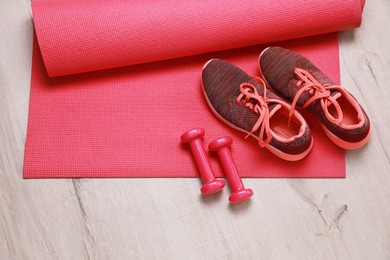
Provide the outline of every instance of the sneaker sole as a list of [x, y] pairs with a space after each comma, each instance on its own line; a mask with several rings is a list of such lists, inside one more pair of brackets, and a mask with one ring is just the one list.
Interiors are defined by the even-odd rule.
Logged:
[[[289, 161], [298, 161], [306, 157], [311, 150], [313, 145], [313, 139], [312, 137], [311, 142], [311, 143], [308, 149], [303, 152], [299, 154], [288, 154], [283, 152], [269, 144], [264, 147], [265, 148], [273, 154], [278, 157], [284, 160]], [[228, 121], [224, 118], [215, 110], [213, 106], [210, 102], [208, 98], [205, 98], [211, 110], [216, 117], [221, 121], [230, 127], [246, 134], [250, 134], [247, 131], [240, 128]], [[205, 91], [205, 88], [202, 80], [201, 85], [202, 83], [202, 91], [205, 97], [207, 97], [207, 95]], [[202, 69], [202, 72], [205, 68], [205, 67], [214, 59], [211, 59], [205, 63]], [[250, 135], [257, 140], [259, 138], [258, 137], [252, 134]]]

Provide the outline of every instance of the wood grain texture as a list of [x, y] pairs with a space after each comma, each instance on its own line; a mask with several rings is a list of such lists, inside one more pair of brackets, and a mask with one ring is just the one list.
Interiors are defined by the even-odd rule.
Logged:
[[340, 48], [342, 83], [359, 99], [371, 118], [373, 128], [372, 139], [368, 145], [357, 151], [347, 152], [347, 179], [245, 179], [245, 184], [255, 190], [254, 198], [247, 203], [230, 207], [227, 202], [228, 189], [217, 195], [205, 198], [199, 195], [200, 182], [196, 179], [82, 179], [22, 180], [24, 142], [26, 133], [31, 65], [32, 25], [30, 2], [26, 0], [0, 0], [0, 259], [229, 259], [390, 259], [390, 64], [390, 0], [375, 0], [367, 1], [361, 28], [340, 33]]

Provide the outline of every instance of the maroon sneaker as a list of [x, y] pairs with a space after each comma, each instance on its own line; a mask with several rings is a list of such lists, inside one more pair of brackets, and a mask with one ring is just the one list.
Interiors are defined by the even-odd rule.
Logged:
[[[277, 96], [272, 91], [265, 89], [265, 83], [259, 78], [255, 79], [234, 65], [222, 60], [216, 59], [212, 59], [203, 66], [202, 76], [203, 90], [207, 101], [214, 114], [222, 121], [228, 125], [247, 134], [257, 139], [260, 146], [264, 147], [277, 156], [285, 160], [294, 161], [302, 159], [308, 154], [312, 147], [312, 139], [311, 132], [306, 122], [300, 113], [293, 111], [291, 116], [288, 115], [292, 110], [291, 105]], [[291, 122], [288, 127], [289, 120]]]
[[267, 84], [270, 87], [279, 95], [292, 103], [291, 107], [290, 115], [295, 111], [295, 107], [303, 108], [307, 110], [319, 120], [327, 136], [337, 145], [345, 149], [356, 149], [364, 145], [368, 140], [370, 136], [370, 123], [367, 115], [363, 109], [352, 95], [346, 90], [336, 84], [318, 69], [314, 64], [304, 57], [289, 50], [278, 47], [269, 47], [260, 54], [259, 61], [260, 74]]

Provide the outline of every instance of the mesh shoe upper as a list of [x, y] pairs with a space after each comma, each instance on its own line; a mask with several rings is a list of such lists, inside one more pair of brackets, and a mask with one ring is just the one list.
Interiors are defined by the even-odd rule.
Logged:
[[[263, 77], [272, 89], [282, 97], [293, 103], [298, 93], [301, 96], [297, 97], [297, 106], [302, 107], [315, 95], [320, 93], [313, 91], [305, 91], [300, 94], [299, 91], [306, 84], [301, 84], [301, 79], [297, 74], [296, 69], [301, 69], [307, 72], [322, 86], [336, 86], [336, 84], [317, 68], [314, 64], [304, 57], [298, 54], [286, 49], [278, 47], [269, 47], [260, 55], [259, 62], [260, 70]], [[344, 89], [340, 90], [330, 89], [329, 92], [331, 102], [324, 108], [329, 112], [328, 117], [321, 103], [321, 99], [315, 100], [305, 108], [318, 119], [322, 125], [338, 138], [350, 143], [359, 142], [366, 138], [369, 134], [370, 128], [369, 120], [365, 112], [352, 95]], [[332, 122], [329, 117], [337, 117], [341, 115], [343, 119], [339, 122]], [[341, 107], [341, 112], [337, 114], [336, 107], [332, 102]]]
[[[258, 122], [261, 113], [249, 108], [247, 103], [237, 101], [241, 93], [240, 86], [247, 82], [255, 88], [260, 96], [264, 96], [264, 87], [252, 77], [234, 65], [222, 60], [214, 59], [205, 64], [202, 74], [203, 89], [207, 100], [212, 110], [217, 116], [220, 119], [231, 126], [247, 133], [251, 133], [254, 125]], [[299, 113], [295, 113], [293, 121], [297, 129], [296, 134], [287, 138], [282, 137], [274, 125], [287, 127], [287, 121], [290, 105], [281, 99], [271, 91], [266, 91], [266, 99], [277, 101], [268, 103], [268, 108], [270, 112], [270, 127], [271, 131], [269, 133], [272, 137], [268, 145], [286, 154], [299, 154], [310, 149], [312, 140], [310, 130], [303, 118]], [[254, 136], [259, 137], [260, 131], [259, 129], [252, 133]], [[276, 117], [283, 119], [283, 122], [275, 122]], [[268, 138], [266, 134], [263, 139]], [[252, 103], [252, 100], [247, 101]], [[278, 102], [282, 103], [281, 106]]]

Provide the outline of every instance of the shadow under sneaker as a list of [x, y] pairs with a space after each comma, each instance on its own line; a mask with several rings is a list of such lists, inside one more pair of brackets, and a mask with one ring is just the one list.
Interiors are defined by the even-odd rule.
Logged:
[[307, 110], [318, 119], [327, 136], [336, 144], [345, 149], [356, 149], [361, 147], [369, 140], [370, 134], [370, 122], [368, 116], [360, 105], [352, 95], [346, 90], [332, 81], [319, 69], [314, 64], [304, 57], [296, 53], [286, 49], [278, 47], [269, 47], [260, 54], [259, 61], [260, 74], [268, 86], [279, 95], [291, 103], [291, 107], [290, 115], [295, 111], [295, 107], [301, 108]]
[[298, 111], [293, 111], [291, 116], [288, 115], [292, 109], [290, 104], [280, 98], [271, 91], [265, 88], [265, 83], [259, 78], [253, 78], [234, 65], [222, 60], [216, 59], [212, 59], [204, 65], [202, 73], [202, 84], [204, 93], [207, 101], [213, 113], [223, 122], [229, 126], [257, 139], [260, 146], [264, 147], [277, 156], [285, 160], [294, 161], [302, 159], [308, 154], [312, 147], [312, 137], [310, 129], [302, 115]]

